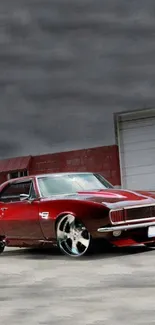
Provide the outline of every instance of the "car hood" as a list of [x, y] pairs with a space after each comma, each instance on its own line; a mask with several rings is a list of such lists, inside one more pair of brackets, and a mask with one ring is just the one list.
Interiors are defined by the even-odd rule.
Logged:
[[84, 192], [78, 192], [78, 198], [79, 198], [91, 201], [98, 203], [102, 203], [110, 209], [121, 208], [128, 206], [134, 206], [148, 204], [155, 204], [155, 192], [137, 191], [125, 190], [111, 189], [107, 189], [105, 190], [94, 191]]
[[123, 207], [139, 205], [151, 204], [155, 204], [155, 192], [137, 191], [126, 190], [118, 189], [104, 189], [106, 190], [86, 191], [81, 191], [75, 194], [62, 195], [58, 196], [54, 196], [50, 198], [46, 199], [43, 199], [46, 201], [53, 200], [57, 199], [58, 200], [66, 199], [88, 201], [103, 204], [108, 208], [111, 209], [123, 208]]

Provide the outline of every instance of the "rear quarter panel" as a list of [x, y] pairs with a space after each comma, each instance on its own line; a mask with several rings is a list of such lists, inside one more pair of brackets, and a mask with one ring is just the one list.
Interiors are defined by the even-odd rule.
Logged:
[[49, 212], [49, 216], [48, 219], [42, 219], [40, 216], [40, 222], [43, 233], [45, 238], [49, 240], [56, 239], [56, 223], [63, 215], [68, 214], [72, 214], [76, 216], [80, 220], [81, 220], [91, 234], [93, 236], [97, 237], [97, 228], [105, 225], [109, 225], [109, 212], [108, 208], [101, 204], [87, 201], [83, 201], [67, 199], [61, 200], [41, 201], [40, 203], [39, 212]]

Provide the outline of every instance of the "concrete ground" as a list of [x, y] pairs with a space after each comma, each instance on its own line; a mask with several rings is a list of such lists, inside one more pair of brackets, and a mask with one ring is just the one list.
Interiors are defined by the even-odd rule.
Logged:
[[129, 325], [144, 324], [148, 325], [155, 324], [155, 250], [147, 249], [144, 247], [134, 247], [126, 249], [112, 249], [111, 252], [101, 253], [82, 259], [73, 259], [63, 256], [54, 248], [52, 252], [46, 251], [33, 251], [21, 249], [6, 249], [4, 253], [0, 256], [0, 324], [7, 325], [37, 325], [41, 324], [56, 325], [85, 325], [89, 324], [108, 325], [117, 325], [124, 324]]

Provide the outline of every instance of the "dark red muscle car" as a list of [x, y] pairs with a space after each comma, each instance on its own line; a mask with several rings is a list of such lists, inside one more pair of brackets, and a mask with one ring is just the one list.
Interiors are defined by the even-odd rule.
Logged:
[[0, 252], [3, 252], [5, 246], [20, 247], [38, 247], [41, 245], [57, 245], [63, 253], [76, 257], [81, 256], [89, 252], [95, 239], [103, 239], [102, 245], [106, 245], [107, 242], [116, 246], [128, 246], [142, 243], [147, 245], [151, 245], [155, 244], [155, 193], [151, 192], [133, 191], [116, 189], [99, 174], [91, 173], [58, 173], [56, 174], [47, 174], [32, 176], [9, 180], [0, 186]]

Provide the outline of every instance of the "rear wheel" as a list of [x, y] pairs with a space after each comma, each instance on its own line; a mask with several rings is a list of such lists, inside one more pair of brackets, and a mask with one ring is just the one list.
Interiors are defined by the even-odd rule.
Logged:
[[72, 215], [65, 215], [65, 216], [61, 218], [58, 222], [56, 230], [58, 247], [59, 247], [62, 252], [73, 257], [79, 257], [85, 255], [90, 251], [91, 243], [91, 236], [90, 234], [84, 225], [76, 218]]
[[3, 253], [3, 252], [5, 248], [5, 242], [4, 241], [0, 241], [0, 254]]

